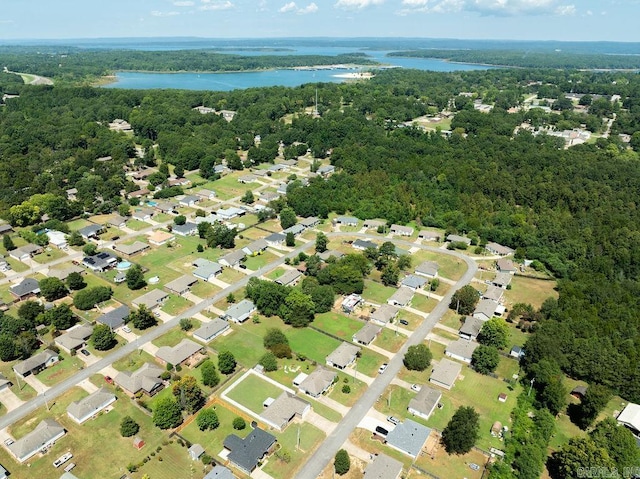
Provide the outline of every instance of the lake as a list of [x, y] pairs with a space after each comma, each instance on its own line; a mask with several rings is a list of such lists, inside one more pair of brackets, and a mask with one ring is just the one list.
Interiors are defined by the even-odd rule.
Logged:
[[[103, 86], [107, 88], [150, 89], [177, 89], [226, 91], [256, 87], [275, 86], [295, 87], [306, 83], [327, 82], [339, 83], [347, 79], [336, 75], [355, 72], [357, 70], [309, 70], [276, 69], [263, 71], [207, 73], [164, 73], [142, 72], [116, 72], [116, 82]], [[372, 59], [389, 66], [443, 72], [477, 70], [485, 70], [490, 67], [482, 65], [452, 63], [437, 59], [386, 57], [387, 51], [373, 51], [367, 50], [366, 54]], [[285, 51], [245, 50], [223, 49], [220, 53], [247, 55], [336, 55], [364, 50], [357, 48], [320, 46], [314, 47], [295, 46]], [[363, 69], [370, 70], [371, 66]]]

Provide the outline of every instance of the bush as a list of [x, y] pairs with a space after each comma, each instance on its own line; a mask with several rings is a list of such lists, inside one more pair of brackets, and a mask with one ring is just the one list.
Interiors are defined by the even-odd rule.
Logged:
[[350, 467], [350, 458], [346, 450], [340, 449], [335, 456], [334, 464], [335, 472], [339, 475], [344, 475], [349, 471]]
[[342, 386], [342, 393], [346, 394], [350, 394], [351, 390], [350, 386], [346, 384]]
[[122, 420], [120, 426], [120, 432], [123, 437], [129, 437], [133, 436], [138, 433], [140, 428], [138, 424], [129, 416], [125, 416]]
[[245, 420], [241, 417], [237, 416], [239, 417], [234, 418], [233, 422], [232, 423], [234, 429], [237, 430], [242, 430], [246, 428], [246, 424]]
[[193, 328], [193, 323], [190, 318], [182, 318], [179, 323], [180, 327], [183, 331], [187, 331]]
[[200, 411], [196, 419], [196, 423], [201, 431], [217, 429], [216, 428], [220, 425], [218, 417], [216, 413], [213, 409], [205, 409]]
[[213, 462], [213, 458], [209, 455], [205, 453], [201, 456], [201, 460], [204, 465], [208, 465], [212, 463]]

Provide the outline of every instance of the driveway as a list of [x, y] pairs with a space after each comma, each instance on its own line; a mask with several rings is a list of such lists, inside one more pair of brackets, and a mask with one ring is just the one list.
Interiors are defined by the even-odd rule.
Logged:
[[23, 379], [26, 383], [30, 385], [38, 394], [41, 394], [49, 389], [49, 387], [45, 385], [36, 377], [32, 374], [30, 374], [30, 375]]
[[17, 395], [7, 387], [0, 392], [0, 401], [8, 411], [15, 409], [20, 406], [25, 402], [17, 397]]

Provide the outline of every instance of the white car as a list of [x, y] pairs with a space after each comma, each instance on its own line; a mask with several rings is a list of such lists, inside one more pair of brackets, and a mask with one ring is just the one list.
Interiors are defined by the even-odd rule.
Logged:
[[126, 333], [130, 333], [132, 332], [130, 328], [129, 327], [125, 325], [124, 327], [123, 325], [122, 331]]
[[388, 365], [389, 364], [385, 363], [380, 366], [378, 371], [380, 375], [381, 374], [384, 373], [384, 372], [388, 366]]
[[412, 384], [411, 386], [411, 390], [416, 391], [414, 392], [419, 392], [421, 390], [421, 386], [417, 384]]

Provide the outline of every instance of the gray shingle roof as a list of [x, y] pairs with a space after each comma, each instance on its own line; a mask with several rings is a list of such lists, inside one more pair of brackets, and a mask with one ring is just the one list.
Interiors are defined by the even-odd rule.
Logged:
[[386, 439], [388, 444], [415, 458], [420, 452], [431, 432], [431, 429], [416, 422], [406, 418], [405, 421], [399, 424], [388, 434]]
[[326, 361], [337, 367], [342, 368], [347, 366], [354, 361], [358, 353], [361, 349], [360, 347], [347, 342], [342, 342], [334, 351], [327, 356]]
[[10, 288], [11, 293], [21, 298], [29, 294], [37, 294], [40, 292], [39, 283], [34, 279], [30, 278], [26, 278], [20, 283], [15, 285]]
[[395, 318], [399, 311], [398, 307], [386, 304], [384, 304], [379, 307], [376, 310], [371, 316], [370, 319], [384, 324], [388, 323]]
[[220, 263], [225, 263], [231, 266], [237, 264], [246, 257], [246, 253], [240, 249], [231, 252], [220, 258]]
[[247, 299], [243, 299], [242, 301], [229, 307], [225, 313], [225, 317], [229, 318], [237, 322], [242, 322], [246, 320], [253, 311], [257, 310], [253, 302]]
[[483, 299], [478, 302], [473, 313], [474, 316], [478, 315], [485, 316], [489, 318], [493, 317], [494, 314], [498, 305], [496, 302], [488, 299]]
[[21, 462], [27, 459], [55, 439], [64, 435], [65, 431], [61, 425], [53, 419], [44, 419], [38, 424], [34, 430], [7, 447], [15, 457]]
[[195, 284], [198, 282], [198, 279], [191, 275], [184, 275], [166, 284], [165, 286], [168, 290], [176, 293], [177, 294], [182, 294], [187, 291]]
[[297, 270], [288, 270], [281, 276], [275, 280], [275, 282], [282, 285], [287, 286], [293, 283], [302, 276], [302, 273]]
[[226, 467], [220, 465], [216, 465], [203, 479], [236, 479], [232, 472]]
[[108, 326], [112, 329], [115, 329], [119, 327], [124, 323], [124, 319], [129, 315], [130, 311], [129, 307], [125, 305], [120, 306], [104, 314], [97, 318], [97, 322], [104, 324]]
[[364, 479], [397, 479], [402, 471], [403, 465], [401, 462], [384, 454], [378, 454], [373, 461], [366, 468], [364, 472]]
[[55, 338], [55, 343], [68, 350], [72, 350], [77, 348], [84, 344], [91, 335], [93, 331], [93, 327], [89, 325], [81, 325], [73, 328], [61, 335]]
[[70, 417], [78, 422], [82, 422], [100, 411], [116, 400], [116, 396], [106, 388], [102, 387], [83, 399], [79, 401], [72, 402], [67, 408], [67, 412]]
[[224, 320], [220, 318], [216, 318], [209, 322], [205, 323], [198, 329], [193, 332], [193, 336], [205, 342], [210, 341], [214, 337], [220, 334], [227, 329], [231, 328], [230, 327], [229, 323]]
[[152, 309], [162, 302], [162, 301], [168, 297], [168, 293], [165, 292], [159, 289], [153, 289], [141, 296], [132, 301], [133, 305], [138, 307], [144, 305], [148, 309]]
[[49, 360], [58, 356], [58, 354], [46, 348], [45, 350], [23, 361], [18, 363], [13, 367], [14, 371], [21, 375], [29, 372], [36, 368], [40, 367], [46, 364]]
[[156, 387], [162, 384], [160, 376], [165, 370], [154, 364], [149, 363], [145, 363], [137, 370], [133, 372], [125, 371], [119, 373], [113, 378], [115, 383], [124, 389], [134, 394], [141, 390], [145, 391], [148, 393], [152, 392]]
[[176, 233], [177, 234], [185, 235], [194, 234], [197, 230], [197, 226], [195, 223], [189, 222], [184, 223], [186, 224], [180, 225], [173, 225], [172, 228], [172, 232]]
[[171, 347], [167, 346], [163, 346], [158, 349], [156, 353], [156, 357], [172, 365], [178, 365], [201, 350], [203, 346], [188, 339], [184, 339], [175, 346]]
[[409, 288], [405, 287], [401, 287], [395, 291], [393, 295], [388, 299], [388, 304], [396, 304], [402, 306], [406, 306], [410, 302], [414, 295], [414, 291]]
[[212, 276], [216, 276], [222, 272], [222, 266], [218, 263], [203, 259], [198, 260], [197, 268], [193, 271], [193, 275], [197, 277], [202, 279], [207, 280]]
[[423, 277], [415, 275], [407, 275], [402, 281], [402, 285], [413, 289], [422, 288], [428, 281]]
[[233, 434], [226, 437], [224, 441], [224, 447], [231, 451], [227, 457], [230, 461], [242, 469], [249, 472], [253, 471], [262, 457], [266, 454], [276, 441], [276, 437], [257, 427], [248, 435], [243, 439]]
[[474, 351], [480, 345], [476, 342], [463, 339], [459, 339], [452, 342], [446, 347], [445, 352], [446, 356], [455, 356], [459, 357], [468, 362], [470, 362]]
[[434, 367], [430, 377], [430, 381], [442, 384], [449, 388], [452, 387], [456, 380], [462, 369], [462, 364], [443, 358]]
[[477, 337], [477, 336], [481, 329], [485, 321], [481, 319], [472, 317], [471, 316], [467, 316], [462, 326], [459, 331], [459, 334], [469, 336], [473, 338]]
[[322, 367], [318, 367], [301, 382], [299, 386], [301, 390], [314, 397], [319, 395], [330, 386], [337, 375], [336, 373]]
[[441, 392], [424, 385], [423, 385], [415, 397], [410, 400], [408, 407], [408, 411], [414, 410], [420, 414], [428, 417], [432, 412], [442, 396]]
[[415, 270], [416, 273], [428, 276], [437, 276], [439, 267], [438, 263], [431, 261], [425, 261], [416, 267]]
[[284, 429], [291, 420], [296, 415], [302, 416], [310, 407], [309, 403], [298, 397], [283, 390], [281, 395], [272, 403], [266, 408], [260, 416], [268, 423], [280, 430]]
[[367, 345], [373, 341], [382, 328], [374, 323], [367, 323], [355, 334], [353, 336], [354, 341]]

